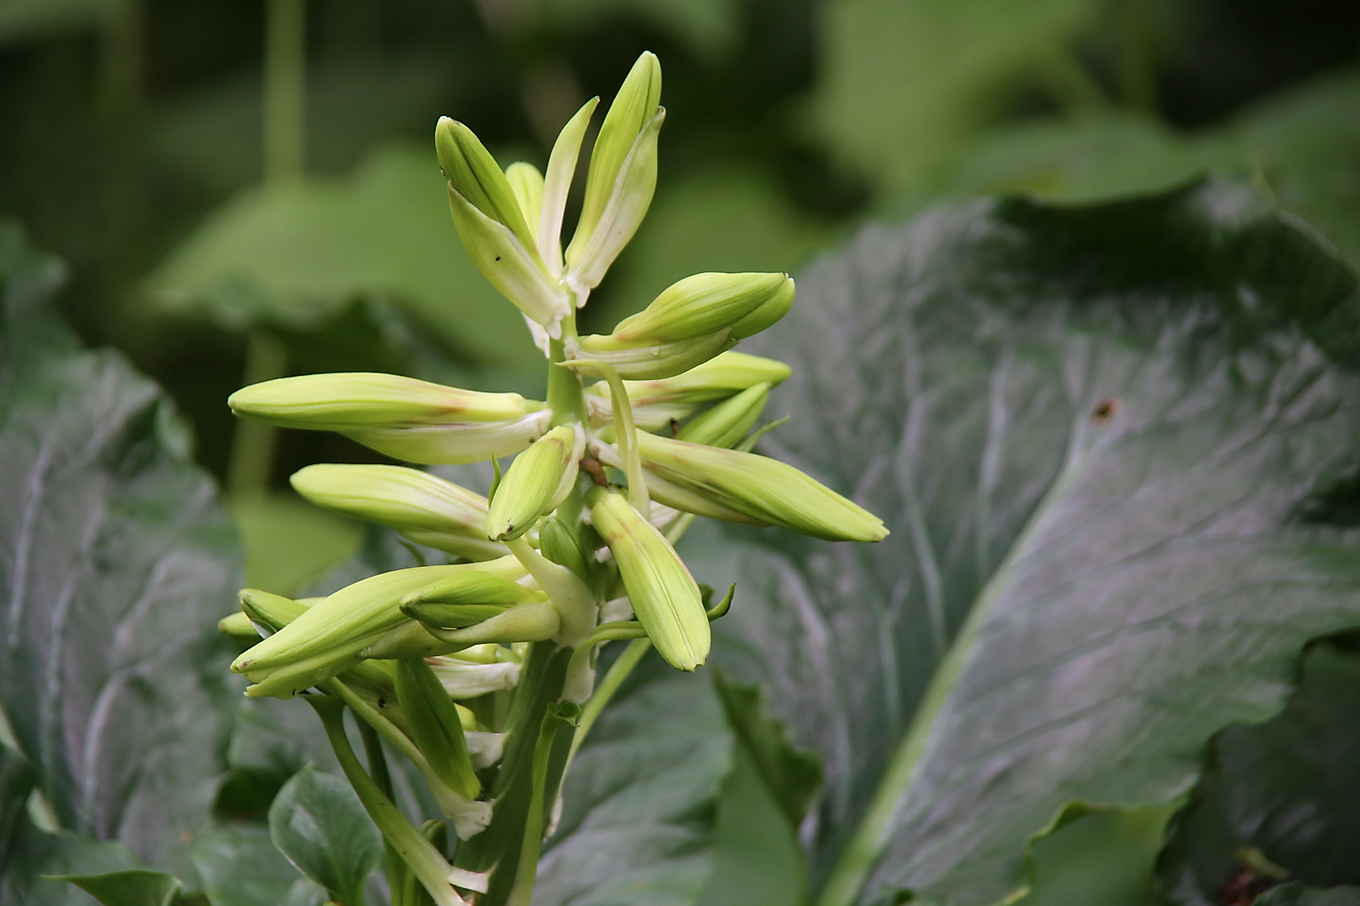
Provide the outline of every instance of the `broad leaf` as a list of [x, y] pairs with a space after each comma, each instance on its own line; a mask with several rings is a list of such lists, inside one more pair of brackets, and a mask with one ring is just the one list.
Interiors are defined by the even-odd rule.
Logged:
[[1294, 882], [1271, 889], [1254, 901], [1257, 906], [1360, 906], [1360, 888], [1349, 886], [1326, 889], [1310, 888], [1298, 882]]
[[343, 903], [361, 901], [364, 882], [377, 866], [382, 852], [382, 844], [376, 828], [351, 788], [343, 778], [306, 767], [284, 786], [269, 811], [270, 835], [277, 848], [301, 871]]
[[1266, 719], [1283, 705], [1299, 650], [1312, 637], [1360, 624], [1360, 538], [1324, 524], [1323, 493], [1360, 459], [1360, 384], [1336, 363], [1355, 367], [1359, 301], [1351, 273], [1243, 191], [1212, 185], [1083, 209], [1006, 200], [941, 210], [898, 230], [874, 230], [800, 279], [800, 303], [757, 350], [790, 359], [795, 371], [771, 407], [796, 416], [767, 446], [885, 516], [894, 534], [880, 545], [831, 545], [742, 532], [767, 542], [726, 572], [745, 578], [744, 606], [732, 612], [747, 642], [747, 671], [773, 684], [772, 705], [824, 759], [829, 784], [814, 829], [815, 874], [838, 885], [821, 901], [829, 906], [910, 889], [963, 906], [1012, 898], [1027, 887], [1026, 846], [1076, 804], [1168, 804], [1192, 786], [1207, 739], [1230, 723]]
[[105, 906], [172, 906], [180, 900], [182, 885], [177, 878], [160, 872], [134, 869], [97, 875], [67, 875], [53, 876], [48, 879], [65, 881], [84, 890]]
[[185, 433], [160, 391], [113, 352], [84, 352], [49, 308], [60, 270], [53, 260], [32, 250], [15, 227], [0, 224], [0, 499], [7, 503], [0, 513], [0, 704], [10, 721], [16, 746], [33, 767], [36, 785], [63, 828], [96, 838], [121, 840], [147, 861], [178, 872], [186, 866], [182, 838], [197, 831], [208, 818], [226, 725], [219, 674], [228, 662], [212, 627], [239, 583], [239, 553], [211, 481], [189, 459]]
[[235, 331], [261, 325], [308, 330], [331, 318], [356, 297], [376, 294], [397, 300], [438, 329], [445, 339], [486, 364], [508, 366], [541, 359], [517, 311], [476, 272], [460, 245], [447, 210], [446, 193], [432, 152], [393, 148], [373, 155], [345, 181], [305, 182], [243, 192], [213, 215], [149, 278], [148, 288], [167, 311], [204, 318]]
[[786, 738], [786, 727], [768, 716], [762, 689], [733, 682], [719, 673], [714, 680], [728, 724], [738, 743], [751, 757], [761, 780], [779, 805], [791, 828], [796, 829], [804, 818], [822, 782], [819, 762], [815, 754], [793, 748]]
[[1250, 846], [1288, 872], [1288, 877], [1320, 888], [1360, 882], [1360, 869], [1351, 853], [1360, 830], [1354, 804], [1360, 797], [1360, 777], [1353, 767], [1360, 763], [1360, 658], [1331, 646], [1319, 646], [1305, 658], [1302, 684], [1283, 712], [1265, 724], [1230, 728], [1215, 740], [1210, 768], [1194, 792], [1190, 805], [1178, 816], [1162, 861], [1163, 881], [1172, 903], [1217, 906], [1222, 886], [1244, 869], [1237, 853]]
[[565, 807], [556, 833], [548, 839], [535, 892], [535, 901], [583, 906], [615, 906], [620, 903], [646, 903], [650, 906], [690, 906], [696, 902], [712, 870], [711, 838], [716, 795], [732, 763], [731, 741], [724, 731], [722, 713], [707, 684], [691, 676], [676, 674], [651, 655], [637, 670], [647, 675], [607, 708], [578, 753], [565, 779]]
[[202, 887], [213, 906], [279, 906], [292, 902], [319, 904], [326, 898], [325, 892], [299, 873], [276, 849], [266, 828], [255, 824], [218, 824], [195, 840], [192, 854], [195, 867], [202, 879]]

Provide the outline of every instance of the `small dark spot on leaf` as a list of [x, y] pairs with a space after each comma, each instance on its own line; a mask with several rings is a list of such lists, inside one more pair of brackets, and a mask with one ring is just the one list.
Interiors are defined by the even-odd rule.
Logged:
[[1093, 423], [1101, 424], [1109, 421], [1119, 413], [1122, 407], [1122, 400], [1115, 398], [1100, 399], [1093, 407], [1090, 416]]
[[674, 418], [671, 418], [669, 424], [673, 438], [678, 438], [680, 427], [678, 420]]
[[497, 262], [501, 261], [501, 256], [495, 256], [494, 260]]
[[385, 708], [386, 704], [385, 698], [379, 697], [377, 701], [377, 705], [380, 709]]
[[597, 485], [608, 487], [609, 483], [602, 464], [597, 460], [592, 457], [584, 457], [580, 462], [580, 468], [590, 475]]

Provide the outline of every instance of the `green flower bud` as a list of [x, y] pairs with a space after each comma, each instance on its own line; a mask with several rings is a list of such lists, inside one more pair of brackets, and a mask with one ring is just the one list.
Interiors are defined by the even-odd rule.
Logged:
[[[698, 405], [726, 398], [761, 382], [774, 386], [787, 378], [791, 372], [788, 366], [775, 360], [733, 351], [725, 352], [681, 374], [663, 379], [624, 382], [638, 426], [652, 431], [688, 416]], [[600, 399], [609, 401], [610, 391], [608, 382], [600, 382], [586, 389], [593, 420], [606, 421], [610, 418], [607, 401], [602, 407], [595, 402]]]
[[688, 442], [726, 448], [735, 447], [748, 433], [759, 419], [767, 401], [770, 388], [770, 384], [760, 383], [716, 405], [697, 416], [680, 429], [677, 439]]
[[243, 612], [249, 619], [266, 636], [275, 633], [303, 614], [309, 607], [308, 603], [253, 588], [240, 590], [239, 597]]
[[591, 574], [590, 562], [575, 533], [556, 517], [550, 517], [540, 523], [539, 536], [540, 552], [551, 561], [568, 568], [579, 577], [586, 578]]
[[596, 286], [620, 250], [631, 239], [646, 212], [654, 192], [657, 168], [657, 141], [665, 111], [660, 107], [661, 73], [658, 60], [652, 53], [641, 54], [621, 87], [606, 116], [592, 152], [579, 224], [564, 257], [572, 280], [587, 288]]
[[290, 481], [294, 489], [310, 502], [354, 518], [362, 519], [396, 529], [412, 540], [469, 559], [482, 560], [507, 555], [505, 547], [487, 540], [484, 532], [488, 503], [482, 496], [424, 471], [400, 466], [377, 465], [318, 464], [305, 467], [292, 475]]
[[665, 290], [643, 310], [622, 320], [612, 332], [612, 337], [619, 342], [631, 345], [689, 339], [727, 328], [734, 339], [741, 339], [769, 326], [785, 314], [793, 302], [794, 283], [786, 274], [748, 273], [701, 273], [682, 279]]
[[458, 576], [473, 586], [483, 583], [487, 576], [504, 578], [523, 573], [513, 557], [482, 564], [417, 567], [380, 574], [341, 589], [305, 610], [269, 637], [237, 657], [231, 668], [257, 684], [247, 689], [247, 695], [288, 697], [327, 679], [360, 662], [364, 650], [410, 621], [398, 608], [403, 597], [441, 579], [453, 583]]
[[514, 393], [489, 393], [465, 390], [393, 374], [356, 372], [306, 375], [282, 378], [253, 384], [236, 391], [227, 400], [234, 413], [279, 426], [315, 430], [347, 431], [396, 427], [428, 427], [474, 423], [500, 423], [516, 420], [545, 407]]
[[512, 605], [488, 604], [453, 604], [431, 603], [402, 604], [402, 612], [416, 621], [438, 628], [464, 628], [498, 615], [508, 609]]
[[578, 470], [578, 463], [584, 452], [585, 436], [578, 425], [563, 425], [551, 429], [516, 458], [502, 479], [490, 504], [485, 526], [487, 537], [497, 541], [508, 541], [520, 537], [542, 517], [557, 507], [574, 486]]
[[683, 562], [659, 531], [617, 492], [602, 490], [591, 493], [591, 520], [613, 554], [635, 614], [658, 651], [666, 661], [681, 670], [692, 671], [706, 660], [711, 642], [711, 635], [699, 588]]
[[481, 792], [481, 786], [472, 765], [458, 711], [429, 665], [422, 658], [406, 658], [397, 661], [395, 667], [395, 685], [398, 702], [405, 713], [411, 738], [428, 762], [433, 772], [448, 782], [454, 790], [467, 799], [475, 800]]
[[468, 463], [513, 454], [525, 448], [542, 434], [550, 422], [551, 414], [547, 409], [510, 421], [487, 423], [466, 423], [424, 426], [356, 429], [340, 432], [355, 441], [394, 458], [416, 463], [430, 465]]
[[247, 614], [238, 610], [219, 620], [217, 629], [232, 639], [252, 642], [260, 638], [260, 634]]
[[435, 140], [438, 161], [450, 187], [478, 211], [491, 220], [508, 228], [525, 246], [535, 247], [535, 235], [530, 230], [521, 203], [517, 198], [510, 181], [487, 149], [466, 125], [446, 117], [441, 117], [436, 125]]
[[506, 176], [521, 211], [529, 227], [530, 233], [534, 240], [530, 247], [535, 249], [539, 229], [544, 190], [544, 176], [536, 167], [526, 162], [515, 162], [506, 169]]
[[[450, 698], [455, 700], [473, 698], [490, 692], [511, 690], [517, 687], [522, 670], [522, 664], [511, 661], [488, 663], [472, 663], [461, 660], [456, 655], [428, 659], [431, 667]], [[475, 728], [475, 719], [471, 728], [464, 722], [464, 730]], [[473, 741], [470, 737], [468, 741], [470, 749]]]
[[450, 186], [449, 191], [450, 211], [461, 240], [472, 262], [493, 287], [554, 338], [560, 336], [560, 320], [573, 310], [567, 291], [547, 269], [539, 257], [536, 245], [526, 245], [511, 229], [487, 216]]
[[545, 641], [557, 637], [562, 623], [559, 611], [552, 601], [545, 600], [534, 603], [521, 604], [507, 609], [488, 619], [465, 628], [443, 629], [424, 623], [425, 631], [446, 644], [448, 651], [489, 643], [506, 644]]
[[[644, 468], [665, 481], [724, 507], [760, 521], [828, 540], [880, 541], [889, 534], [880, 519], [790, 465], [759, 455], [667, 439], [650, 434], [638, 434], [638, 447]], [[657, 493], [657, 498], [673, 506], [678, 506]]]
[[738, 341], [725, 329], [693, 338], [650, 344], [628, 344], [606, 335], [584, 335], [568, 346], [570, 357], [564, 364], [583, 374], [599, 377], [606, 375], [598, 365], [610, 366], [620, 377], [633, 380], [648, 380], [671, 377], [693, 369], [734, 345]]
[[563, 257], [561, 242], [561, 230], [570, 188], [575, 173], [581, 145], [592, 114], [599, 101], [597, 96], [588, 101], [568, 122], [560, 132], [551, 152], [545, 178], [541, 219], [539, 223], [538, 250], [550, 273], [558, 277], [562, 275]]

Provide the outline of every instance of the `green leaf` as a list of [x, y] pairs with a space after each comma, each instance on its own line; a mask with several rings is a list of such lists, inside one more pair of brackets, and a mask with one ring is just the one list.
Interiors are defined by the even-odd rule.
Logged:
[[179, 879], [163, 873], [144, 869], [121, 871], [98, 875], [64, 875], [50, 876], [51, 880], [66, 881], [83, 889], [105, 906], [172, 906], [180, 900], [182, 885]]
[[637, 670], [645, 675], [606, 709], [573, 762], [565, 782], [565, 806], [558, 829], [546, 842], [534, 895], [545, 903], [571, 903], [575, 906], [613, 906], [620, 903], [646, 903], [650, 906], [689, 906], [696, 903], [712, 870], [711, 842], [716, 796], [732, 764], [732, 744], [724, 729], [721, 710], [704, 683], [676, 674], [651, 655]]
[[769, 717], [761, 687], [737, 684], [718, 672], [715, 676], [715, 685], [729, 727], [741, 747], [751, 755], [759, 776], [778, 804], [788, 824], [795, 831], [805, 817], [822, 783], [819, 758], [811, 752], [795, 749], [787, 738], [787, 726]]
[[116, 0], [8, 0], [0, 9], [0, 47], [16, 44], [70, 31], [93, 30], [102, 24], [116, 7]]
[[286, 903], [309, 903], [315, 906], [326, 899], [326, 892], [299, 873], [276, 849], [266, 828], [256, 823], [217, 824], [194, 841], [193, 862], [203, 880], [203, 889], [213, 906], [274, 906]]
[[214, 623], [239, 586], [239, 551], [211, 480], [190, 460], [185, 429], [160, 391], [112, 351], [84, 351], [49, 308], [60, 269], [52, 259], [32, 250], [14, 225], [0, 224], [0, 463], [0, 603], [0, 703], [12, 727], [15, 744], [36, 772], [36, 784], [61, 827], [100, 839], [118, 838], [145, 860], [185, 875], [184, 839], [208, 820], [226, 729], [223, 677], [227, 662]]
[[1271, 863], [1288, 871], [1288, 877], [1318, 887], [1360, 882], [1360, 872], [1348, 853], [1358, 831], [1354, 803], [1360, 796], [1360, 779], [1353, 767], [1360, 762], [1360, 657], [1327, 644], [1312, 649], [1305, 660], [1301, 685], [1283, 712], [1264, 724], [1229, 728], [1215, 740], [1210, 767], [1194, 792], [1189, 806], [1178, 815], [1161, 862], [1163, 884], [1172, 903], [1217, 906], [1221, 886], [1245, 867], [1237, 853], [1247, 846], [1259, 852]]
[[244, 191], [215, 213], [147, 278], [147, 290], [165, 312], [204, 318], [230, 331], [266, 325], [296, 330], [315, 329], [358, 296], [389, 296], [432, 325], [449, 343], [489, 365], [508, 366], [541, 361], [518, 312], [480, 277], [458, 242], [433, 152], [393, 146], [370, 155], [347, 179], [306, 181]]
[[1045, 64], [1092, 24], [1102, 5], [1092, 0], [973, 0], [967, 3], [936, 0], [902, 3], [895, 0], [843, 0], [824, 9], [817, 32], [820, 76], [813, 102], [813, 121], [825, 140], [857, 168], [899, 190], [917, 183], [934, 167], [949, 160], [984, 123], [1002, 100], [1034, 85], [1042, 76]]
[[365, 880], [377, 866], [382, 853], [382, 844], [377, 830], [347, 782], [340, 777], [306, 767], [282, 788], [269, 812], [270, 836], [279, 850], [300, 870], [330, 892], [332, 897], [342, 903], [360, 902]]
[[1360, 459], [1359, 385], [1355, 378], [1360, 301], [1351, 272], [1241, 189], [1210, 185], [1086, 208], [1001, 200], [939, 210], [900, 230], [876, 229], [802, 277], [799, 305], [755, 350], [791, 361], [795, 376], [779, 388], [772, 408], [803, 415], [766, 439], [766, 447], [883, 515], [894, 534], [880, 545], [830, 545], [770, 534], [737, 565], [700, 567], [700, 573], [741, 575], [748, 593], [731, 617], [748, 640], [744, 673], [772, 683], [772, 706], [823, 759], [829, 784], [812, 826], [814, 877], [841, 885], [821, 902], [839, 904], [908, 889], [961, 906], [1007, 900], [1028, 888], [1026, 848], [1077, 807], [1169, 804], [1193, 785], [1206, 741], [1230, 723], [1266, 719], [1282, 706], [1300, 649], [1310, 638], [1360, 624], [1360, 540], [1319, 520], [1338, 496], [1330, 490]]
[[1360, 887], [1346, 886], [1327, 889], [1310, 888], [1298, 882], [1293, 882], [1273, 888], [1256, 899], [1255, 906], [1360, 906]]

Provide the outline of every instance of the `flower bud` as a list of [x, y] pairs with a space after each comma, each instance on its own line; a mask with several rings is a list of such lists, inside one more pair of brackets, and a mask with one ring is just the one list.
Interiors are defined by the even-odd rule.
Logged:
[[643, 310], [622, 320], [610, 334], [615, 340], [632, 345], [687, 339], [727, 328], [735, 339], [744, 338], [772, 324], [786, 313], [791, 305], [794, 293], [794, 283], [786, 274], [756, 273], [701, 273], [682, 279], [665, 290]]
[[573, 180], [583, 139], [591, 117], [599, 101], [598, 96], [586, 102], [562, 129], [552, 148], [546, 173], [538, 238], [538, 249], [540, 256], [553, 276], [560, 277], [562, 273], [563, 257], [561, 242], [561, 229], [571, 184]]
[[218, 629], [230, 638], [235, 640], [252, 642], [260, 638], [260, 634], [247, 614], [239, 610], [224, 617], [218, 621]]
[[516, 458], [500, 482], [490, 504], [485, 524], [486, 536], [497, 541], [508, 541], [520, 537], [542, 517], [556, 508], [572, 489], [575, 483], [580, 459], [584, 452], [585, 436], [578, 425], [561, 425], [547, 432]]
[[657, 169], [657, 141], [665, 110], [659, 107], [661, 80], [660, 64], [652, 53], [641, 54], [621, 87], [606, 116], [592, 152], [579, 224], [564, 257], [572, 279], [586, 287], [596, 287], [620, 250], [628, 243], [644, 216], [654, 193]]
[[511, 690], [517, 686], [523, 667], [517, 662], [471, 663], [460, 660], [457, 656], [431, 658], [429, 663], [450, 698], [455, 699], [473, 698], [490, 692]]
[[711, 635], [699, 588], [683, 562], [663, 536], [617, 492], [602, 490], [592, 493], [591, 516], [593, 524], [613, 553], [635, 614], [660, 654], [669, 663], [681, 670], [692, 671], [706, 660], [711, 642]]
[[[638, 426], [651, 431], [664, 426], [671, 420], [685, 418], [700, 404], [726, 398], [759, 383], [778, 384], [790, 375], [789, 366], [775, 360], [729, 350], [681, 374], [663, 379], [624, 382]], [[609, 400], [611, 391], [607, 382], [600, 382], [587, 388], [588, 402], [593, 403], [598, 399]], [[607, 407], [591, 406], [592, 415], [603, 421], [609, 417]]]
[[573, 310], [567, 291], [543, 264], [534, 245], [527, 246], [511, 229], [487, 216], [450, 186], [449, 193], [450, 211], [461, 240], [472, 262], [493, 287], [554, 338], [560, 336], [560, 320]]
[[488, 502], [481, 495], [418, 469], [386, 465], [318, 464], [305, 467], [289, 477], [292, 487], [308, 501], [351, 517], [365, 520], [396, 529], [412, 540], [459, 556], [480, 560], [503, 556], [509, 552], [503, 546], [487, 540], [484, 531]]
[[423, 658], [403, 658], [395, 663], [395, 684], [397, 699], [407, 718], [409, 734], [434, 773], [449, 782], [453, 789], [467, 799], [475, 800], [482, 791], [470, 759], [459, 714], [438, 678]]
[[430, 465], [468, 463], [513, 454], [525, 448], [542, 434], [550, 422], [551, 413], [546, 409], [512, 420], [484, 423], [473, 422], [405, 427], [365, 428], [343, 431], [344, 435], [364, 445], [394, 458], [416, 463]]
[[491, 643], [505, 644], [546, 641], [558, 635], [562, 621], [557, 607], [549, 599], [537, 602], [522, 604], [511, 607], [488, 619], [464, 628], [443, 629], [424, 623], [425, 630], [447, 646], [445, 650], [451, 652], [475, 645]]
[[361, 661], [363, 651], [410, 620], [398, 608], [403, 597], [440, 579], [455, 583], [459, 577], [472, 586], [485, 585], [485, 579], [521, 573], [517, 562], [510, 558], [485, 564], [416, 567], [384, 573], [345, 587], [306, 609], [273, 634], [239, 656], [231, 668], [257, 684], [246, 690], [248, 695], [288, 697], [329, 678]]
[[536, 245], [543, 202], [544, 186], [544, 176], [536, 167], [526, 162], [515, 162], [506, 169], [506, 176], [521, 212], [529, 228], [530, 235], [534, 240], [529, 247], [536, 249]]
[[540, 523], [539, 536], [540, 551], [548, 560], [568, 568], [579, 577], [588, 578], [591, 572], [589, 559], [576, 534], [554, 515]]
[[693, 338], [649, 344], [628, 344], [606, 335], [581, 336], [569, 349], [570, 357], [563, 365], [584, 374], [602, 378], [607, 373], [598, 366], [607, 365], [621, 377], [632, 380], [649, 380], [672, 377], [693, 369], [734, 345], [738, 341], [725, 329]]
[[450, 187], [485, 217], [507, 228], [525, 245], [531, 248], [535, 246], [535, 238], [524, 215], [521, 201], [517, 198], [510, 181], [487, 149], [467, 126], [448, 117], [441, 117], [436, 125], [435, 140], [438, 161]]
[[[645, 433], [637, 434], [638, 448], [644, 468], [658, 477], [697, 496], [757, 520], [828, 540], [880, 541], [889, 533], [880, 519], [792, 466], [763, 456], [668, 439]], [[658, 492], [657, 497], [672, 506], [687, 508], [667, 500]]]
[[306, 375], [282, 378], [249, 385], [233, 393], [227, 401], [234, 413], [279, 426], [315, 430], [351, 431], [373, 428], [435, 426], [471, 423], [500, 423], [517, 419], [544, 408], [541, 403], [531, 403], [519, 394], [470, 391], [393, 374], [356, 372]]
[[762, 382], [716, 405], [692, 419], [680, 429], [677, 438], [687, 442], [725, 448], [735, 447], [747, 434], [759, 419], [768, 398], [770, 385]]
[[239, 598], [243, 612], [259, 629], [266, 637], [278, 631], [306, 612], [309, 606], [306, 602], [292, 599], [279, 595], [257, 589], [248, 588], [239, 591]]

